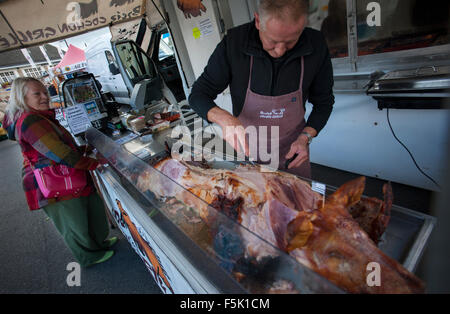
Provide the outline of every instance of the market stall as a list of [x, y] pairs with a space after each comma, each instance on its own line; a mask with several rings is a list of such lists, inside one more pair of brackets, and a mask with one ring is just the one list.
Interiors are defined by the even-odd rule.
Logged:
[[[181, 177], [174, 178], [180, 168], [168, 173], [161, 169], [161, 162], [171, 157], [171, 133], [178, 124], [188, 129], [188, 139], [192, 137], [196, 116], [186, 102], [171, 102], [161, 91], [162, 82], [145, 51], [130, 42], [112, 43], [114, 58], [106, 59], [117, 66], [129, 86], [130, 106], [117, 117], [108, 117], [109, 130], [103, 133], [94, 128], [88, 128], [102, 113], [97, 104], [99, 93], [93, 80], [75, 81], [67, 85], [69, 109], [73, 116], [70, 129], [75, 137], [85, 132], [86, 141], [108, 160], [108, 164], [92, 173], [111, 218], [130, 243], [164, 293], [339, 293], [343, 292], [374, 293], [423, 292], [425, 283], [414, 275], [436, 222], [433, 217], [391, 204], [388, 193], [383, 201], [367, 195], [359, 195], [357, 206], [348, 211], [339, 211], [339, 225], [333, 225], [321, 209], [332, 204], [339, 189], [319, 182], [289, 177], [294, 182], [306, 188], [306, 195], [315, 195], [314, 202], [306, 212], [306, 218], [284, 203], [280, 212], [291, 214], [290, 218], [276, 216], [276, 212], [261, 206], [261, 216], [241, 216], [246, 209], [239, 199], [220, 198], [211, 183], [218, 178], [209, 174], [226, 177], [242, 164], [254, 170], [253, 165], [217, 154], [205, 164], [201, 158], [190, 170], [204, 180], [204, 186], [188, 187]], [[404, 160], [396, 163], [400, 149], [383, 126], [384, 113], [377, 109], [377, 99], [367, 95], [367, 86], [377, 82], [376, 71], [392, 71], [405, 67], [416, 77], [430, 71], [433, 78], [439, 68], [448, 65], [448, 44], [418, 49], [424, 44], [409, 46], [416, 49], [391, 52], [385, 49], [379, 55], [358, 56], [356, 33], [345, 33], [346, 28], [370, 35], [363, 22], [357, 23], [356, 13], [365, 17], [363, 7], [356, 9], [354, 1], [347, 0], [347, 6], [335, 11], [317, 13], [315, 22], [323, 20], [322, 14], [332, 20], [334, 13], [349, 12], [348, 18], [344, 15], [344, 30], [340, 39], [329, 43], [334, 59], [336, 103], [333, 118], [312, 149], [312, 162], [383, 179], [428, 188], [432, 185], [414, 172]], [[151, 11], [149, 26], [169, 17], [167, 25], [176, 47], [176, 60], [183, 82], [183, 86], [187, 92], [206, 64], [209, 56], [227, 30], [225, 28], [252, 20], [251, 4], [257, 1], [222, 2], [202, 0], [203, 9], [191, 17], [172, 0], [163, 2], [145, 1], [116, 1], [108, 7], [106, 2], [91, 1], [84, 11], [83, 26], [76, 27], [60, 19], [57, 13], [51, 25], [54, 32], [52, 39], [62, 38], [99, 27], [139, 18]], [[441, 111], [418, 111], [408, 105], [405, 111], [396, 111], [397, 117], [413, 123], [404, 123], [403, 132], [414, 135], [413, 147], [420, 147], [427, 165], [439, 176], [443, 173], [441, 150], [434, 149], [433, 143], [447, 143], [443, 130], [447, 121]], [[35, 44], [47, 36], [26, 40], [27, 29], [37, 29], [14, 21], [0, 39], [0, 51]], [[83, 68], [82, 52], [72, 46], [59, 66], [61, 76]], [[381, 266], [381, 285], [375, 280], [369, 284], [372, 258]], [[7, 1], [1, 7], [6, 17], [13, 16], [20, 1]], [[329, 243], [333, 249], [308, 250], [308, 239]], [[216, 101], [220, 107], [229, 109], [231, 104], [230, 92], [224, 91]], [[356, 215], [361, 202], [376, 211], [374, 216]], [[374, 238], [367, 238], [370, 232], [362, 233], [370, 225], [366, 218], [377, 222]], [[46, 5], [59, 3], [61, 13], [68, 1], [46, 1]], [[330, 224], [314, 227], [321, 218]], [[279, 219], [289, 221], [279, 228]], [[326, 242], [324, 230], [331, 230]], [[341, 275], [353, 267], [359, 270]], [[427, 134], [418, 127], [419, 123], [427, 129]], [[200, 121], [200, 130], [204, 130], [205, 121]], [[352, 278], [350, 285], [342, 278]], [[42, 29], [51, 33], [42, 22]], [[285, 177], [281, 171], [273, 174]], [[196, 148], [202, 151], [205, 143]], [[359, 242], [351, 244], [355, 237]]]

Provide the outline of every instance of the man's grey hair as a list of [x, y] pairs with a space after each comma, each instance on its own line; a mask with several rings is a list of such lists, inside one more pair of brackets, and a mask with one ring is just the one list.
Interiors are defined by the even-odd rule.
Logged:
[[269, 17], [274, 17], [280, 19], [291, 21], [297, 21], [303, 15], [308, 14], [309, 8], [309, 0], [261, 0], [259, 5], [258, 12], [261, 22], [263, 28]]

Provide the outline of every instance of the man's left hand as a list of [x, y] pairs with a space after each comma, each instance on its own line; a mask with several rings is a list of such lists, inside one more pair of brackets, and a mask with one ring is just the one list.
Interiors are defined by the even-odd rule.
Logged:
[[[296, 168], [300, 166], [304, 162], [309, 159], [309, 151], [308, 136], [301, 134], [291, 145], [290, 150], [286, 156], [285, 155], [286, 160], [291, 159], [297, 153], [297, 157], [288, 165], [288, 169]], [[309, 133], [313, 137], [317, 136], [317, 131], [313, 128], [309, 127], [305, 127], [303, 131]]]
[[300, 166], [304, 161], [308, 160], [309, 156], [309, 146], [307, 142], [307, 139], [303, 139], [303, 137], [299, 137], [298, 139], [291, 144], [290, 150], [286, 156], [285, 155], [286, 160], [288, 160], [292, 158], [296, 154], [298, 155], [297, 156], [294, 160], [289, 163], [288, 168], [289, 169], [296, 168]]

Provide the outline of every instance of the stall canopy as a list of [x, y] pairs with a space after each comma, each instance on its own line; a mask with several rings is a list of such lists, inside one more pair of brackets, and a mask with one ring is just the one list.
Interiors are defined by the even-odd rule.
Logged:
[[[70, 37], [99, 28], [121, 23], [142, 17], [146, 11], [146, 0], [82, 0], [75, 2], [71, 0], [5, 0], [0, 2], [0, 52], [3, 51], [34, 46], [47, 42], [51, 42]], [[149, 1], [152, 6], [153, 1]]]
[[79, 70], [86, 67], [86, 59], [84, 50], [83, 50], [72, 45], [69, 45], [69, 47], [66, 53], [63, 58], [58, 65], [55, 66], [55, 69], [60, 69], [62, 74], [63, 73], [67, 73]]

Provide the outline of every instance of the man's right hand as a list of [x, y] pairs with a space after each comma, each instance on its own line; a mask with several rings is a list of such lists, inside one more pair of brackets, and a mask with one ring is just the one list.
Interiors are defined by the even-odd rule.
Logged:
[[232, 147], [239, 153], [241, 153], [243, 147], [245, 156], [249, 156], [249, 147], [246, 139], [244, 126], [242, 124], [238, 119], [228, 112], [218, 107], [215, 107], [208, 111], [207, 117], [209, 121], [216, 123], [221, 127], [223, 135], [223, 139]]

